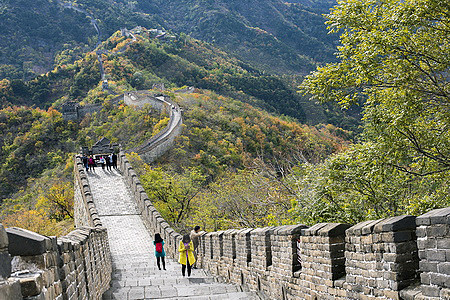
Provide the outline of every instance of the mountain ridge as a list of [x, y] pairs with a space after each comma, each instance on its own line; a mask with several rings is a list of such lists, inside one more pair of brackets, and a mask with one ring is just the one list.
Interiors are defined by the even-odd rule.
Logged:
[[[333, 47], [336, 37], [328, 36], [321, 14], [332, 5], [329, 1], [317, 1], [316, 6], [287, 3], [276, 0], [251, 1], [251, 9], [260, 14], [248, 15], [238, 2], [192, 0], [186, 1], [136, 1], [132, 3], [126, 3], [122, 1], [90, 0], [78, 0], [75, 7], [85, 10], [97, 21], [102, 33], [102, 38], [108, 37], [115, 31], [125, 27], [131, 28], [139, 25], [149, 28], [165, 28], [181, 34], [190, 34], [196, 38], [216, 44], [246, 62], [273, 73], [307, 74], [316, 64], [333, 60]], [[44, 73], [52, 68], [56, 54], [65, 49], [75, 48], [79, 54], [91, 50], [97, 41], [96, 33], [87, 17], [69, 7], [70, 2], [39, 0], [32, 3], [28, 0], [11, 1], [5, 0], [0, 10], [3, 24], [0, 29], [0, 36], [9, 42], [1, 48], [0, 63], [0, 78], [30, 78], [35, 74]], [[300, 48], [309, 43], [314, 51]], [[260, 11], [260, 7], [265, 7], [264, 13]], [[292, 41], [301, 40], [300, 45]], [[38, 37], [44, 33], [43, 39]]]

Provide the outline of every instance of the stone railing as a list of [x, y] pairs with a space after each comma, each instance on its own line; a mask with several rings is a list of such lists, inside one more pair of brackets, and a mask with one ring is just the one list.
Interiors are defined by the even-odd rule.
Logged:
[[204, 234], [201, 239], [199, 252], [199, 265], [229, 282], [246, 285], [252, 290], [260, 291], [269, 299], [450, 299], [450, 208], [432, 211], [420, 217], [402, 216], [373, 221], [363, 222], [353, 226], [335, 223], [321, 223], [308, 228], [304, 225], [273, 227], [215, 232]]
[[76, 227], [84, 226], [91, 227], [102, 227], [101, 221], [94, 203], [85, 168], [84, 167], [80, 156], [75, 156], [74, 173], [74, 218]]
[[[198, 265], [224, 281], [241, 285], [255, 291], [267, 299], [414, 299], [450, 299], [450, 207], [432, 211], [419, 217], [405, 215], [351, 225], [336, 223], [321, 223], [310, 227], [299, 225], [233, 230], [205, 233], [201, 236], [198, 252]], [[126, 180], [134, 195], [144, 221], [151, 234], [160, 233], [166, 242], [168, 255], [176, 259], [178, 255], [177, 247], [182, 236], [172, 229], [152, 204], [124, 153], [119, 154], [120, 167]]]
[[112, 269], [108, 240], [106, 229], [81, 227], [62, 237], [47, 237], [23, 229], [11, 227], [5, 230], [0, 223], [0, 299], [14, 300], [21, 299], [101, 299], [104, 292], [109, 289]]

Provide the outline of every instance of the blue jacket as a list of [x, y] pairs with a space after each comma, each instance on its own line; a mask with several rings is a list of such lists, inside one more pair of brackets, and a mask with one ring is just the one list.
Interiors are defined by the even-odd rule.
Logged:
[[[155, 256], [158, 257], [165, 257], [166, 255], [164, 248], [164, 241], [162, 241], [162, 251], [161, 253], [156, 251], [156, 247], [155, 250]], [[156, 245], [155, 241], [153, 241], [154, 245]]]

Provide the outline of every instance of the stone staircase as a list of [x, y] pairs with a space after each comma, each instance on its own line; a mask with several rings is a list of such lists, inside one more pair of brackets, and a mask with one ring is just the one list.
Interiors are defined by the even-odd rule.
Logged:
[[88, 172], [88, 178], [93, 198], [103, 226], [107, 228], [108, 238], [112, 256], [113, 268], [111, 287], [103, 296], [104, 300], [116, 299], [118, 300], [141, 299], [260, 299], [256, 294], [243, 290], [240, 286], [222, 283], [218, 282], [201, 269], [193, 269], [190, 277], [183, 277], [181, 273], [181, 265], [166, 256], [166, 270], [159, 270], [157, 266], [154, 251], [153, 238], [145, 227], [135, 203], [122, 175], [116, 170], [109, 171], [96, 168], [95, 172]]
[[239, 286], [219, 283], [213, 278], [209, 276], [201, 269], [196, 269], [192, 270], [191, 277], [183, 277], [181, 274], [181, 268], [179, 264], [170, 260], [166, 262], [166, 270], [158, 270], [156, 263], [150, 256], [133, 259], [129, 258], [122, 259], [118, 262], [113, 264], [113, 274], [112, 287], [103, 297], [104, 300], [115, 299], [218, 299], [259, 299], [250, 293], [242, 291]]

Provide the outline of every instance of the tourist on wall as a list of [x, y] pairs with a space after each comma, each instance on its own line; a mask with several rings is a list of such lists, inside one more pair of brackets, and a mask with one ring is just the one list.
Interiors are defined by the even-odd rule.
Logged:
[[110, 166], [112, 170], [113, 167], [113, 154], [110, 154], [109, 156]]
[[179, 249], [178, 249], [180, 253], [179, 258], [179, 263], [182, 264], [182, 275], [185, 276], [186, 270], [187, 267], [187, 271], [189, 277], [191, 274], [191, 266], [195, 263], [195, 259], [193, 251], [194, 247], [189, 234], [185, 234], [180, 242], [179, 247]]
[[112, 155], [112, 164], [115, 170], [116, 168], [117, 170], [117, 158], [118, 158], [116, 154], [114, 152]]
[[156, 233], [154, 242], [153, 242], [155, 246], [155, 254], [157, 261], [157, 265], [159, 269], [160, 270], [161, 270], [160, 261], [162, 261], [162, 265], [164, 270], [166, 270], [165, 265], [165, 257], [166, 255], [164, 249], [164, 241], [161, 237], [159, 233]]
[[[198, 226], [193, 227], [195, 228], [191, 231], [190, 236], [190, 237], [193, 243], [194, 249], [194, 253], [195, 261], [197, 261], [198, 255], [197, 251], [198, 251], [199, 242], [199, 238], [201, 234], [200, 231], [200, 226], [196, 225]], [[194, 262], [193, 266], [194, 270], [196, 268], [196, 264]]]
[[99, 161], [101, 166], [104, 171], [105, 168], [105, 164], [106, 162], [103, 156], [101, 156]]
[[82, 161], [83, 165], [86, 170], [87, 172], [89, 167], [88, 164], [88, 158], [87, 156], [83, 154], [82, 159]]
[[105, 156], [106, 168], [111, 171], [111, 165], [110, 156]]
[[88, 164], [90, 172], [91, 171], [95, 171], [95, 161], [93, 157], [91, 155], [88, 160]]

